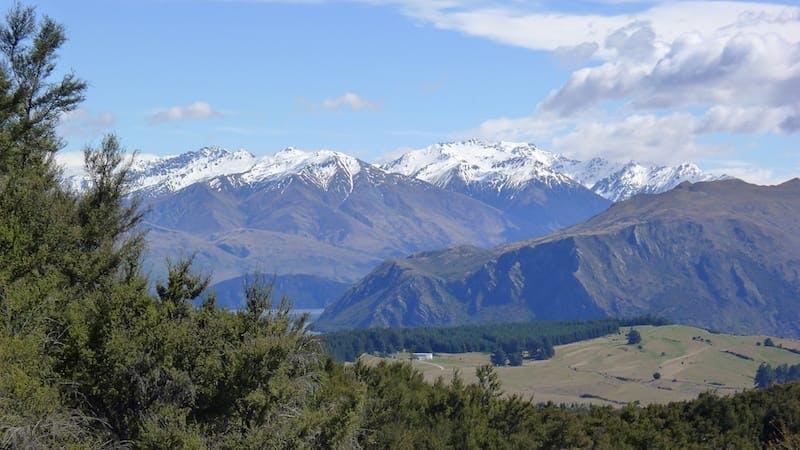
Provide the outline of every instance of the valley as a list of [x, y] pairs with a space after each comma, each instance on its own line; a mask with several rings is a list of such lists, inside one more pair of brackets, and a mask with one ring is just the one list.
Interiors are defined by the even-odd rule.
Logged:
[[538, 2], [491, 0], [403, 1], [103, 1], [14, 0], [0, 19], [0, 449], [800, 449], [800, 95], [800, 9], [789, 2], [639, 1]]
[[[715, 333], [689, 326], [671, 325], [667, 326], [636, 326], [642, 337], [641, 350], [635, 345], [628, 345], [625, 337], [626, 329], [609, 336], [555, 347], [556, 354], [551, 360], [533, 361], [526, 360], [520, 367], [494, 367], [506, 395], [520, 395], [537, 403], [592, 404], [619, 406], [631, 403], [648, 404], [694, 399], [701, 393], [710, 391], [720, 395], [727, 395], [753, 388], [753, 377], [760, 363], [765, 362], [775, 365], [800, 363], [800, 355], [778, 347], [800, 349], [800, 340], [771, 338], [776, 342], [774, 347], [762, 346], [765, 336], [743, 336]], [[475, 368], [489, 363], [489, 355], [484, 353], [464, 353], [460, 354], [435, 354], [432, 361], [412, 361], [413, 367], [423, 373], [426, 380], [431, 383], [441, 376], [448, 383], [456, 370], [467, 383], [476, 381]], [[369, 365], [384, 359], [364, 354], [360, 359]], [[397, 354], [394, 359], [408, 359], [407, 355]], [[660, 374], [659, 380], [652, 377], [656, 372]]]

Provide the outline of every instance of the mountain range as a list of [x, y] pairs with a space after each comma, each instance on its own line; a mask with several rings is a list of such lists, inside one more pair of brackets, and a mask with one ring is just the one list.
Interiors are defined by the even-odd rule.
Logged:
[[586, 221], [542, 238], [520, 241], [488, 250], [464, 246], [385, 261], [350, 289], [324, 312], [316, 324], [324, 330], [346, 327], [439, 325], [478, 322], [578, 319], [649, 314], [705, 328], [736, 333], [800, 336], [800, 234], [796, 232], [800, 214], [800, 178], [775, 186], [758, 186], [731, 179], [693, 184], [686, 181], [670, 191], [656, 195], [635, 196]]
[[[142, 198], [149, 209], [146, 219], [150, 244], [146, 265], [158, 276], [163, 274], [165, 258], [192, 253], [200, 270], [213, 272], [217, 289], [232, 307], [241, 300], [233, 295], [245, 273], [275, 274], [288, 293], [323, 292], [294, 299], [302, 307], [321, 307], [385, 259], [457, 245], [471, 245], [485, 248], [544, 235], [595, 216], [615, 201], [642, 192], [661, 192], [684, 180], [697, 181], [714, 177], [689, 164], [672, 167], [648, 167], [634, 163], [620, 164], [598, 159], [580, 162], [525, 144], [466, 141], [435, 145], [408, 153], [381, 165], [370, 164], [345, 154], [326, 150], [310, 152], [289, 148], [272, 155], [258, 157], [246, 151], [209, 147], [175, 156], [136, 161], [131, 169], [133, 194]], [[80, 190], [86, 182], [85, 176], [67, 170], [67, 181]]]
[[508, 197], [523, 190], [532, 183], [551, 188], [581, 185], [613, 203], [641, 193], [658, 193], [666, 191], [685, 181], [696, 182], [728, 178], [724, 175], [714, 175], [703, 171], [693, 163], [685, 163], [675, 166], [643, 165], [632, 161], [624, 163], [595, 158], [585, 161], [574, 160], [559, 154], [545, 151], [532, 144], [507, 142], [487, 143], [476, 140], [458, 142], [440, 143], [423, 149], [410, 151], [382, 165], [386, 171], [399, 173], [417, 178], [447, 189], [467, 192], [494, 202], [492, 191], [503, 192], [499, 197]]

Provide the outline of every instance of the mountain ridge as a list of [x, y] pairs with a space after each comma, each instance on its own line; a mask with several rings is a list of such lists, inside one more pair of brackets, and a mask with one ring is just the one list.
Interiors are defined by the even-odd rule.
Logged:
[[[158, 274], [163, 271], [163, 257], [184, 254], [189, 247], [195, 251], [198, 267], [213, 274], [215, 284], [256, 272], [299, 280], [319, 280], [322, 287], [355, 282], [383, 260], [420, 251], [460, 245], [491, 247], [512, 241], [544, 235], [586, 219], [606, 209], [611, 203], [555, 168], [578, 163], [527, 144], [498, 144], [493, 147], [474, 141], [446, 144], [456, 154], [466, 145], [472, 146], [473, 155], [490, 161], [483, 167], [486, 183], [475, 183], [463, 177], [451, 177], [449, 186], [394, 172], [339, 152], [324, 150], [309, 152], [289, 147], [272, 155], [256, 156], [244, 150], [232, 151], [219, 147], [208, 147], [176, 156], [134, 161], [131, 169], [133, 194], [142, 198], [149, 211], [144, 221], [151, 230], [147, 266]], [[73, 171], [66, 171], [67, 181], [78, 190], [86, 181]], [[462, 164], [459, 170], [466, 174], [475, 170]], [[611, 164], [595, 162], [594, 166]]]
[[800, 220], [800, 180], [795, 179], [777, 186], [756, 186], [734, 179], [695, 183], [683, 183], [671, 191], [655, 195], [640, 195], [618, 203], [596, 217], [548, 236], [512, 243], [465, 256], [460, 248], [385, 261], [329, 307], [317, 323], [324, 329], [371, 326], [409, 326], [519, 320], [561, 320], [654, 314], [679, 322], [722, 331], [800, 336], [800, 328], [795, 319], [800, 313], [800, 235], [785, 232]]
[[697, 182], [728, 178], [725, 174], [717, 176], [704, 172], [694, 164], [685, 163], [675, 166], [647, 166], [631, 161], [623, 163], [614, 162], [597, 157], [581, 162], [557, 153], [548, 152], [532, 144], [502, 141], [495, 143], [486, 143], [475, 139], [458, 142], [439, 143], [422, 149], [410, 151], [382, 165], [385, 170], [419, 178], [445, 188], [456, 183], [485, 185], [499, 189], [505, 187], [518, 188], [532, 181], [553, 185], [569, 186], [577, 183], [605, 198], [614, 202], [626, 199], [639, 193], [659, 193], [670, 189], [683, 181]]
[[[399, 157], [383, 164], [370, 164], [388, 172], [404, 174], [445, 188], [457, 179], [466, 184], [484, 184], [496, 190], [518, 187], [532, 181], [549, 186], [557, 185], [572, 186], [578, 184], [611, 201], [619, 201], [640, 193], [658, 193], [671, 189], [682, 181], [696, 182], [727, 178], [706, 173], [694, 164], [686, 163], [675, 166], [646, 166], [632, 161], [619, 163], [599, 158], [593, 158], [583, 162], [541, 149], [533, 144], [508, 142], [487, 143], [477, 140], [442, 143], [407, 152]], [[368, 164], [344, 153], [328, 150], [305, 151], [290, 147], [271, 155], [256, 156], [245, 150], [231, 151], [216, 145], [178, 155], [135, 161], [131, 169], [133, 179], [132, 190], [151, 196], [174, 192], [197, 182], [202, 182], [223, 176], [234, 177], [241, 183], [255, 184], [299, 173], [304, 168], [312, 167], [305, 173], [322, 185], [326, 185], [335, 163], [357, 172], [361, 163]], [[81, 190], [86, 178], [73, 166], [67, 173], [67, 183], [76, 189]]]

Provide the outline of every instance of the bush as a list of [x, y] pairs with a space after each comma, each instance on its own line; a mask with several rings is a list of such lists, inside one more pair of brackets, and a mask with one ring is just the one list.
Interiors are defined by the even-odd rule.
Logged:
[[638, 331], [634, 329], [630, 329], [626, 336], [627, 338], [628, 345], [632, 345], [639, 344], [641, 341], [641, 335]]

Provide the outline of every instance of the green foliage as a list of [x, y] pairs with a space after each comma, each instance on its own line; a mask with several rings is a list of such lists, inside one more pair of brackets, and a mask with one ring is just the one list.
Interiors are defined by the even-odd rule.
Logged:
[[247, 285], [248, 309], [238, 314], [216, 308], [213, 296], [206, 295], [199, 310], [190, 301], [203, 294], [209, 279], [191, 272], [191, 259], [169, 264], [167, 281], [156, 285], [157, 298], [149, 293], [149, 280], [140, 274], [144, 237], [138, 227], [143, 215], [136, 200], [128, 196], [128, 164], [117, 138], [108, 135], [97, 149], [86, 149], [85, 163], [91, 184], [81, 195], [62, 188], [52, 155], [60, 146], [54, 129], [58, 115], [75, 108], [86, 85], [69, 75], [53, 83], [55, 51], [64, 41], [63, 28], [46, 18], [38, 23], [33, 9], [15, 6], [0, 31], [0, 49], [4, 58], [0, 67], [0, 447], [99, 447], [127, 442], [144, 447], [267, 447], [331, 446], [351, 438], [356, 421], [340, 422], [319, 410], [347, 412], [361, 403], [325, 380], [336, 369], [326, 366], [319, 339], [305, 331], [305, 317], [293, 318], [286, 298], [273, 306], [270, 286], [259, 281]]
[[551, 404], [537, 405], [517, 397], [503, 398], [491, 365], [477, 369], [478, 383], [466, 386], [457, 376], [448, 384], [441, 379], [432, 385], [425, 383], [422, 378], [409, 364], [380, 362], [375, 368], [356, 363], [353, 367], [357, 379], [366, 385], [365, 407], [360, 413], [362, 427], [369, 431], [357, 437], [359, 445], [372, 448], [738, 448], [780, 447], [795, 440], [800, 426], [800, 384], [774, 386], [766, 390], [747, 392], [725, 398], [705, 393], [693, 401], [643, 407], [631, 405], [621, 409], [606, 407], [567, 408]]
[[755, 375], [754, 380], [755, 387], [760, 388], [764, 388], [773, 384], [780, 383], [787, 383], [796, 380], [800, 380], [800, 364], [792, 365], [784, 364], [774, 367], [767, 363], [761, 363], [758, 368]]
[[[117, 139], [111, 135], [85, 157], [92, 186], [80, 196], [61, 187], [51, 155], [60, 146], [53, 129], [57, 115], [76, 107], [85, 85], [69, 75], [53, 83], [55, 51], [64, 41], [63, 28], [48, 19], [38, 22], [32, 9], [15, 6], [0, 29], [0, 281], [0, 448], [466, 448], [792, 448], [800, 431], [800, 384], [777, 385], [723, 399], [707, 394], [694, 401], [644, 407], [568, 409], [550, 404], [539, 406], [518, 397], [505, 398], [492, 366], [479, 367], [475, 384], [465, 384], [456, 373], [450, 382], [427, 383], [410, 364], [342, 365], [325, 356], [320, 337], [306, 331], [307, 316], [294, 317], [286, 297], [274, 303], [271, 284], [259, 277], [245, 285], [246, 309], [236, 312], [220, 309], [206, 290], [209, 278], [192, 272], [192, 259], [169, 262], [167, 280], [156, 284], [156, 296], [149, 293], [149, 280], [140, 273], [144, 236], [137, 230], [142, 217], [136, 201], [127, 197], [128, 167]], [[589, 322], [518, 324], [366, 334], [364, 341], [431, 351], [433, 345], [498, 347], [498, 353], [551, 355], [553, 345], [618, 331], [619, 320]], [[794, 368], [761, 366], [762, 377], [775, 377]], [[332, 341], [356, 351], [365, 344], [351, 340], [353, 336]]]
[[8, 12], [5, 23], [0, 29], [0, 48], [3, 68], [0, 72], [0, 131], [5, 149], [0, 159], [0, 172], [5, 172], [10, 165], [20, 167], [29, 164], [39, 164], [59, 147], [60, 143], [55, 134], [55, 125], [61, 113], [73, 110], [82, 99], [86, 84], [70, 73], [57, 80], [51, 80], [56, 68], [57, 50], [62, 46], [66, 39], [63, 27], [47, 17], [38, 22], [33, 8], [17, 4]]
[[626, 335], [628, 345], [636, 345], [640, 343], [642, 339], [640, 334], [638, 330], [632, 329], [630, 329]]
[[[192, 307], [192, 300], [199, 298], [206, 290], [210, 282], [210, 276], [203, 276], [199, 274], [192, 273], [191, 268], [193, 262], [193, 258], [182, 259], [175, 263], [170, 260], [167, 261], [168, 278], [166, 284], [156, 283], [156, 289], [160, 307], [164, 313], [171, 318], [183, 318], [188, 316]], [[211, 307], [214, 302], [213, 296], [207, 300], [206, 307]]]
[[496, 366], [505, 366], [508, 358], [506, 352], [502, 348], [498, 348], [491, 354], [490, 359], [491, 363]]
[[409, 350], [424, 352], [456, 353], [471, 352], [494, 352], [499, 348], [509, 355], [526, 351], [531, 359], [546, 359], [552, 357], [554, 353], [553, 346], [599, 337], [618, 332], [618, 321], [614, 319], [603, 319], [591, 321], [541, 321], [537, 322], [467, 325], [450, 327], [398, 328], [383, 328], [355, 329], [325, 334], [326, 350], [338, 361], [353, 361], [362, 353], [391, 353]]

